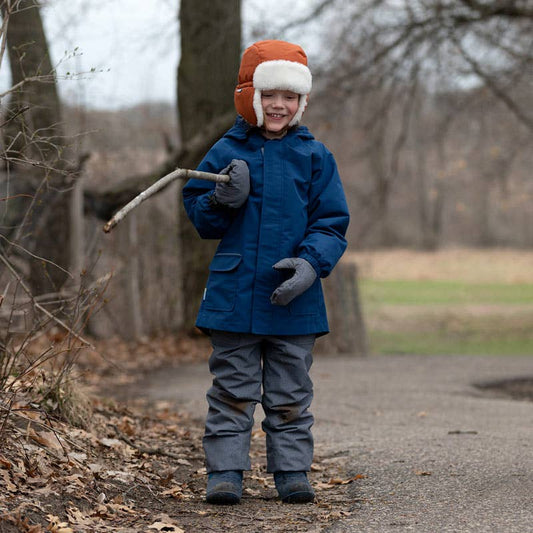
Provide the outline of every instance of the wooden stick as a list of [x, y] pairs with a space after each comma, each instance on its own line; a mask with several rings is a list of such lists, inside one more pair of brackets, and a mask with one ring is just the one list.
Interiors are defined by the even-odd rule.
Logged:
[[103, 230], [105, 233], [109, 233], [129, 212], [172, 182], [178, 179], [201, 179], [221, 183], [225, 183], [229, 182], [230, 176], [193, 170], [177, 168], [177, 169], [161, 178], [133, 199], [122, 208], [104, 225]]

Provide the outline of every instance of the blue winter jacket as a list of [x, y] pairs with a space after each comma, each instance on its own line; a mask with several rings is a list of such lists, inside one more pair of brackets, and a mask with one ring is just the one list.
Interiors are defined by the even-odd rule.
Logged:
[[[234, 159], [242, 159], [248, 164], [251, 184], [249, 197], [242, 207], [235, 209], [213, 206], [209, 199], [216, 184], [196, 179], [189, 180], [183, 190], [184, 205], [190, 219], [203, 239], [221, 239], [209, 268], [209, 276], [196, 324], [200, 328], [266, 335], [286, 335], [323, 334], [328, 332], [328, 323], [320, 279], [329, 274], [346, 248], [345, 234], [349, 220], [347, 204], [334, 158], [323, 144], [315, 140], [307, 128], [301, 126], [291, 130], [282, 139], [270, 140], [265, 138], [257, 128], [252, 128], [239, 116], [236, 123], [209, 151], [197, 169], [217, 174]], [[270, 295], [286, 278], [287, 274], [273, 269], [275, 263], [286, 257], [300, 257], [306, 259], [315, 269], [318, 275], [313, 285], [286, 306], [272, 305]]]

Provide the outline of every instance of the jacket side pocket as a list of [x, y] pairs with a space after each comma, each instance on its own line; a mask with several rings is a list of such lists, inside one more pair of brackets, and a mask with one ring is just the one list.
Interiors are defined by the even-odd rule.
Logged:
[[320, 298], [321, 292], [320, 280], [316, 280], [315, 283], [299, 296], [297, 297], [288, 304], [290, 314], [294, 316], [309, 315], [317, 315], [319, 311]]
[[213, 258], [209, 267], [209, 275], [207, 285], [202, 304], [205, 309], [221, 311], [229, 311], [233, 310], [238, 286], [238, 277], [237, 273], [238, 267], [242, 261], [242, 255], [234, 253], [217, 253]]

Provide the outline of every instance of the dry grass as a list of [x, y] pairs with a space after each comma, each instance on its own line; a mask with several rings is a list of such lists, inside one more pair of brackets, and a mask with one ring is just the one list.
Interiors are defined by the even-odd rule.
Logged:
[[531, 298], [533, 283], [533, 251], [501, 249], [450, 249], [428, 252], [398, 249], [348, 253], [344, 260], [357, 262], [359, 272], [361, 296], [371, 351], [375, 353], [524, 354], [533, 354], [533, 302]]
[[533, 251], [502, 249], [475, 249], [452, 248], [429, 252], [417, 251], [402, 249], [363, 251], [359, 252], [348, 252], [343, 260], [356, 262], [359, 269], [359, 274], [362, 279], [385, 280], [452, 280], [476, 283], [533, 283]]

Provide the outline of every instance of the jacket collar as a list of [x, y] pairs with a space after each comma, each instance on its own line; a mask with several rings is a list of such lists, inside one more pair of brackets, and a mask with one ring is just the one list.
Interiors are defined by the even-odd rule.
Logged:
[[[224, 137], [230, 138], [243, 141], [252, 135], [259, 136], [266, 141], [266, 140], [261, 134], [258, 128], [252, 126], [245, 121], [239, 114], [232, 128], [225, 133]], [[290, 129], [285, 138], [297, 137], [306, 140], [312, 140], [314, 137], [306, 126], [298, 126], [298, 127]]]

